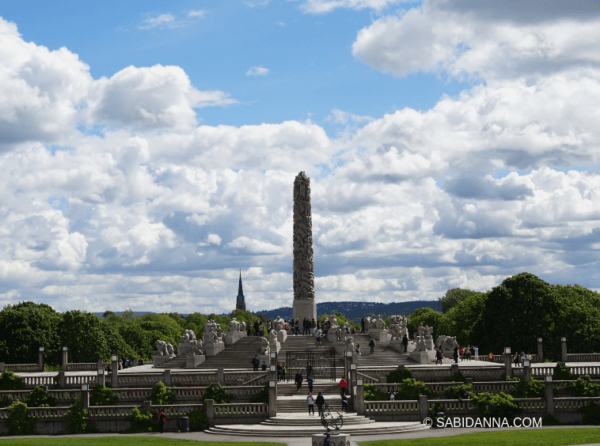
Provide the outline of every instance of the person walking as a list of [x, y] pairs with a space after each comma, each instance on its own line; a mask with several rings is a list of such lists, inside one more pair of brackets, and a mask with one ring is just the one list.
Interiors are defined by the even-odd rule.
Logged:
[[260, 361], [258, 357], [259, 356], [255, 356], [252, 361], [254, 371], [258, 371], [259, 365], [260, 365]]
[[295, 321], [295, 333], [296, 335], [300, 335], [300, 327], [299, 318], [296, 318]]
[[404, 347], [404, 353], [407, 353], [408, 342], [408, 338], [406, 334], [403, 336], [402, 343]]
[[278, 362], [277, 367], [277, 380], [280, 381], [282, 380], [283, 368], [280, 362], [279, 364]]
[[357, 355], [361, 355], [360, 348], [360, 344], [356, 344], [356, 350], [355, 348]]
[[348, 401], [348, 399], [346, 395], [345, 394], [341, 396], [342, 402], [342, 412], [346, 412], [347, 414], [348, 408], [347, 399]]
[[348, 384], [344, 377], [340, 381], [339, 385], [342, 398], [344, 396], [347, 390]]
[[262, 365], [261, 368], [262, 371], [266, 371], [267, 370], [267, 366], [264, 360]]
[[369, 344], [370, 349], [370, 353], [372, 354], [374, 353], [375, 343], [373, 338], [371, 338]]
[[453, 357], [455, 361], [455, 363], [458, 363], [458, 359], [459, 355], [458, 350], [460, 349], [456, 346], [455, 345], [454, 350]]
[[312, 318], [311, 325], [310, 325], [313, 337], [316, 333], [316, 329], [317, 325], [315, 320], [316, 319]]
[[314, 406], [315, 400], [313, 396], [312, 397], [312, 392], [309, 392], [308, 396], [307, 397], [308, 413], [310, 417], [312, 411], [312, 414], [314, 417]]
[[363, 318], [361, 318], [361, 328], [363, 335], [365, 331], [365, 319]]
[[442, 363], [443, 356], [442, 352], [442, 348], [440, 345], [440, 347], [436, 349], [436, 365], [439, 364], [441, 365]]
[[309, 390], [310, 394], [311, 392], [312, 394], [314, 381], [312, 377], [313, 376], [307, 375], [307, 376], [307, 383]]
[[330, 433], [331, 432], [327, 432], [327, 434], [324, 440], [323, 445], [324, 446], [331, 446]]
[[254, 331], [258, 337], [259, 326], [259, 324], [258, 320], [256, 320], [253, 325]]
[[162, 434], [164, 431], [164, 425], [166, 421], [166, 417], [163, 411], [161, 410], [159, 413], [158, 417], [159, 431]]
[[263, 337], [264, 333], [264, 323], [261, 321], [258, 326], [258, 336]]
[[298, 370], [295, 376], [295, 382], [297, 387], [297, 391], [299, 391], [301, 387], [303, 379], [302, 375], [299, 370]]
[[317, 332], [315, 342], [316, 340], [316, 345], [317, 347], [322, 346], [322, 343], [321, 332], [319, 329]]
[[321, 416], [322, 416], [324, 403], [325, 403], [324, 398], [321, 392], [319, 392], [317, 397], [316, 402], [318, 409], [318, 415]]

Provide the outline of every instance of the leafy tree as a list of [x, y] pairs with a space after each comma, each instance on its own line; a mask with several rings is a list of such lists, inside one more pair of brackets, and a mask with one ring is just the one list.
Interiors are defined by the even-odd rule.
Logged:
[[583, 425], [600, 425], [600, 405], [596, 402], [591, 402], [587, 405], [579, 408], [577, 411], [584, 414], [582, 421]]
[[224, 388], [220, 384], [214, 385], [211, 382], [205, 390], [204, 395], [202, 399], [203, 403], [208, 399], [213, 399], [216, 404], [225, 404], [230, 402], [234, 397], [226, 392]]
[[425, 395], [431, 398], [437, 395], [427, 386], [421, 381], [414, 379], [410, 378], [402, 381], [402, 386], [398, 388], [398, 391], [396, 395], [396, 400], [418, 400], [420, 395]]
[[472, 333], [473, 328], [481, 316], [487, 297], [487, 293], [480, 293], [469, 291], [467, 295], [448, 310], [444, 316], [444, 329], [445, 333], [439, 333], [457, 337], [457, 341], [460, 345], [475, 344], [479, 342]]
[[[92, 313], [82, 312], [77, 310], [64, 313], [60, 325], [60, 336], [63, 344], [69, 348], [69, 361], [75, 363], [86, 363], [95, 362], [99, 359], [108, 360], [112, 352], [109, 347], [105, 330], [106, 326], [98, 316]], [[82, 342], [82, 336], [86, 338]]]
[[371, 385], [365, 384], [363, 387], [363, 397], [365, 401], [384, 401], [389, 399], [387, 394], [386, 394], [377, 387]]
[[462, 394], [463, 390], [466, 390], [471, 399], [475, 394], [470, 383], [469, 385], [463, 384], [458, 384], [447, 388], [444, 394], [444, 398], [449, 399], [462, 399]]
[[466, 378], [460, 371], [455, 373], [450, 377], [450, 382], [461, 382], [466, 383]]
[[571, 380], [575, 378], [570, 370], [570, 368], [565, 365], [564, 366], [559, 362], [558, 362], [554, 370], [553, 377], [554, 380]]
[[62, 316], [46, 304], [38, 304], [31, 302], [24, 302], [4, 309], [0, 313], [0, 357], [2, 361], [10, 364], [19, 363], [38, 363], [38, 347], [45, 346], [46, 362], [56, 363], [58, 354], [61, 349], [58, 327]]
[[399, 383], [405, 380], [406, 379], [412, 378], [412, 374], [410, 370], [411, 369], [405, 368], [401, 370], [396, 370], [387, 375], [386, 380], [387, 378], [387, 383]]
[[512, 395], [507, 395], [502, 392], [498, 394], [482, 393], [473, 396], [472, 400], [476, 405], [480, 414], [486, 418], [506, 418], [511, 421], [519, 414], [521, 410], [518, 405], [514, 403]]
[[75, 434], [94, 433], [99, 431], [96, 427], [89, 422], [89, 412], [83, 408], [83, 404], [79, 396], [69, 408], [68, 412], [65, 416], [68, 429], [71, 434]]
[[204, 407], [200, 407], [190, 411], [187, 415], [189, 419], [190, 427], [190, 431], [202, 431], [208, 428], [208, 423], [209, 425], [207, 414], [206, 416], [206, 411]]
[[437, 299], [442, 308], [442, 313], [446, 314], [453, 308], [461, 302], [466, 299], [479, 296], [484, 293], [482, 293], [470, 290], [458, 288], [448, 290], [445, 294], [444, 297]]
[[269, 401], [269, 390], [268, 386], [264, 386], [260, 391], [255, 394], [251, 396], [250, 401], [253, 403], [268, 403]]
[[600, 397], [600, 384], [590, 382], [589, 374], [585, 378], [579, 377], [578, 379], [567, 384], [566, 389], [567, 390], [577, 396], [584, 397]]
[[28, 407], [50, 407], [56, 405], [56, 401], [54, 397], [48, 396], [44, 385], [37, 385], [32, 391], [25, 401]]
[[545, 385], [543, 381], [531, 378], [530, 382], [525, 382], [524, 380], [520, 380], [511, 393], [513, 397], [518, 398], [545, 398]]
[[407, 328], [410, 336], [417, 331], [417, 327], [422, 323], [433, 327], [433, 333], [434, 339], [444, 331], [444, 315], [428, 307], [425, 307], [418, 309], [407, 318]]
[[158, 432], [158, 424], [156, 420], [158, 419], [158, 412], [156, 411], [148, 412], [150, 411], [142, 411], [137, 408], [132, 408], [132, 414], [126, 417], [126, 420], [131, 422], [130, 428], [125, 431], [127, 433]]
[[11, 371], [5, 370], [0, 377], [0, 390], [22, 390], [25, 386], [23, 378], [15, 374]]
[[118, 396], [112, 392], [112, 388], [97, 386], [90, 392], [90, 406], [107, 406], [116, 405], [118, 402]]
[[35, 430], [35, 426], [37, 422], [37, 418], [30, 415], [31, 410], [25, 403], [16, 400], [12, 405], [7, 408], [9, 415], [6, 424], [9, 435], [33, 435]]
[[166, 405], [171, 404], [175, 400], [176, 396], [174, 392], [167, 386], [163, 382], [159, 382], [154, 385], [151, 394], [151, 401], [153, 405]]

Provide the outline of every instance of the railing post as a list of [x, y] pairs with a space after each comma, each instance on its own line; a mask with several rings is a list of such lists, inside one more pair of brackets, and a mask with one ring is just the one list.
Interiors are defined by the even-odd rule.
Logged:
[[152, 401], [146, 400], [142, 402], [141, 410], [144, 412], [150, 412], [151, 410], [151, 402]]
[[171, 376], [171, 370], [169, 369], [165, 369], [163, 373], [163, 379], [164, 383], [167, 387], [171, 387], [171, 381], [172, 383]]
[[222, 386], [226, 385], [225, 384], [224, 373], [224, 369], [222, 368], [218, 368], [217, 371], [217, 383]]
[[531, 378], [531, 367], [529, 361], [524, 361], [523, 365], [524, 369], [524, 381], [526, 382], [530, 382]]
[[545, 389], [546, 411], [547, 414], [554, 414], [553, 393], [553, 383], [551, 375], [545, 375]]
[[66, 384], [65, 373], [64, 371], [59, 371], [58, 374], [59, 381], [58, 383], [61, 388], [65, 388]]
[[451, 363], [450, 368], [450, 374], [451, 376], [456, 374], [459, 373], [459, 365], [456, 363]]
[[[90, 398], [89, 391], [87, 390], [82, 390], [81, 394], [81, 398], [83, 405], [83, 409], [87, 410], [90, 406]], [[87, 384], [86, 387], [87, 389]]]
[[112, 353], [111, 358], [111, 387], [114, 388], [118, 388], [118, 355]]
[[365, 413], [364, 396], [363, 379], [357, 379], [356, 392], [354, 399], [354, 409], [356, 410], [357, 414], [363, 416]]
[[64, 346], [62, 349], [62, 362], [63, 370], [65, 371], [67, 370], [68, 358], [68, 347]]
[[509, 353], [504, 352], [503, 355], [505, 370], [506, 377], [508, 377], [512, 376], [511, 357], [510, 353]]
[[269, 404], [268, 413], [270, 418], [277, 416], [277, 380], [269, 380]]
[[215, 422], [214, 417], [215, 419], [214, 406], [214, 400], [212, 399], [207, 399], [205, 403], [206, 409], [206, 414], [208, 419], [208, 423], [209, 427], [213, 427], [215, 426]]
[[45, 350], [43, 346], [40, 346], [39, 348], [38, 359], [38, 365], [39, 371], [44, 371], [44, 350]]
[[0, 373], [3, 373], [5, 370], [5, 364], [4, 362], [0, 362]]
[[468, 385], [473, 385], [473, 377], [466, 377], [465, 380], [465, 384]]
[[423, 420], [428, 417], [428, 400], [427, 395], [420, 395], [419, 398], [419, 412], [421, 419], [422, 420]]
[[544, 362], [543, 349], [543, 339], [540, 337], [538, 337], [537, 340], [537, 361], [538, 363], [542, 363]]
[[567, 355], [567, 346], [566, 337], [561, 337], [561, 362], [566, 363], [567, 361], [568, 356]]

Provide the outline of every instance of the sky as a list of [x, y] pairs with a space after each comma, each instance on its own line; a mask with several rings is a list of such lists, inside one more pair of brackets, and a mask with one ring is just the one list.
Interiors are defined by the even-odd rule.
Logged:
[[390, 302], [439, 299], [451, 287], [487, 291], [513, 275], [527, 271], [552, 284], [577, 284], [600, 292], [600, 126], [600, 1], [537, 0], [486, 2], [470, 0], [296, 0], [160, 1], [48, 2], [24, 0], [2, 4], [0, 17], [0, 306], [26, 301], [50, 304], [55, 310], [229, 312], [234, 309], [240, 271], [248, 310], [257, 311], [292, 305], [293, 178], [302, 170], [311, 178], [316, 300]]

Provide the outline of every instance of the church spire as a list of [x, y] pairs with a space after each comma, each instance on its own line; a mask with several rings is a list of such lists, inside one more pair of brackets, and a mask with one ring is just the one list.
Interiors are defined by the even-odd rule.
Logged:
[[238, 295], [236, 301], [236, 309], [240, 309], [241, 310], [246, 311], [245, 298], [243, 294], [242, 281], [241, 272], [241, 268], [240, 270], [239, 284], [238, 291]]

